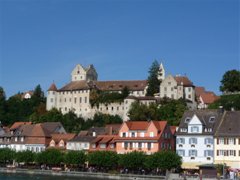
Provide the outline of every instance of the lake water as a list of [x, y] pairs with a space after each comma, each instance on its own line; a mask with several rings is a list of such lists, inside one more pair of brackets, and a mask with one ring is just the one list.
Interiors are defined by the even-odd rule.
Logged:
[[92, 178], [75, 177], [71, 177], [57, 176], [38, 175], [19, 174], [1, 173], [0, 174], [0, 180], [92, 180]]

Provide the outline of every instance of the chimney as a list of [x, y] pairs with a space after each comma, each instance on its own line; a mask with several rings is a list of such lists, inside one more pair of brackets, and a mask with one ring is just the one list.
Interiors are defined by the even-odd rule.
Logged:
[[113, 133], [113, 129], [111, 125], [109, 128], [109, 135], [112, 135]]
[[219, 109], [222, 114], [224, 111], [224, 110], [223, 106], [219, 106]]

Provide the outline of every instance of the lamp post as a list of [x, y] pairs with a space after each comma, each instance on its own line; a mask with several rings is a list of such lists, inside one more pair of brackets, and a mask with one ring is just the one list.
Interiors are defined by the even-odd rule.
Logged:
[[223, 165], [222, 170], [223, 178], [225, 178], [224, 171], [226, 164], [224, 162]]

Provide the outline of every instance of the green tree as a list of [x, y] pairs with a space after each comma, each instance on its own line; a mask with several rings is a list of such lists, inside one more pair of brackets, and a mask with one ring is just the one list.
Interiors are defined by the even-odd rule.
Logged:
[[108, 170], [116, 168], [118, 163], [118, 156], [116, 152], [106, 151], [96, 151], [88, 154], [87, 158], [89, 163], [89, 165], [93, 165], [99, 168], [99, 169], [103, 168]]
[[168, 102], [164, 102], [164, 104], [160, 105], [159, 109], [158, 109], [161, 120], [167, 120], [170, 125], [178, 125], [180, 122], [181, 117], [182, 117], [185, 110], [187, 110], [187, 105], [184, 100], [180, 99], [178, 100], [169, 100]]
[[185, 110], [187, 110], [187, 105], [185, 101], [181, 99], [177, 100], [173, 100], [169, 99], [168, 100], [164, 100], [161, 104], [153, 103], [148, 106], [144, 104], [137, 102], [132, 103], [132, 104], [128, 113], [129, 113], [129, 118], [134, 121], [137, 120], [167, 120], [170, 125], [178, 125], [181, 118]]
[[236, 110], [240, 110], [240, 94], [233, 94], [231, 95], [224, 95], [220, 96], [220, 98], [213, 103], [208, 106], [209, 109], [217, 109], [221, 106], [226, 110], [231, 110], [233, 108]]
[[160, 80], [158, 79], [159, 63], [155, 60], [152, 64], [149, 70], [148, 83], [147, 96], [152, 96], [156, 93], [159, 93], [160, 84]]
[[122, 90], [121, 93], [124, 99], [125, 98], [128, 96], [129, 96], [129, 91], [128, 87], [125, 86]]
[[61, 162], [63, 162], [63, 153], [60, 151], [56, 149], [48, 149], [48, 150], [41, 152], [37, 154], [36, 155], [35, 161], [40, 164], [55, 165], [60, 165]]
[[14, 159], [15, 155], [15, 151], [12, 150], [8, 148], [2, 148], [4, 149], [0, 149], [0, 162], [5, 163], [5, 164], [8, 163], [12, 163], [12, 162]]
[[220, 91], [225, 92], [239, 92], [240, 90], [240, 71], [236, 70], [231, 70], [229, 71], [228, 71], [224, 74], [222, 79], [221, 82]]
[[157, 152], [151, 155], [152, 157], [147, 160], [149, 160], [148, 164], [149, 162], [148, 166], [155, 169], [158, 168], [165, 171], [166, 170], [170, 170], [174, 168], [180, 168], [182, 163], [181, 157], [174, 152], [172, 151], [160, 151], [162, 152]]
[[17, 152], [15, 155], [15, 158], [16, 162], [24, 162], [28, 164], [29, 163], [30, 163], [34, 162], [35, 158], [35, 153], [34, 153], [30, 151], [19, 151], [21, 152]]
[[135, 120], [142, 121], [150, 119], [149, 114], [148, 106], [144, 104], [142, 104], [136, 101], [137, 102], [134, 102], [132, 103], [128, 112], [130, 120], [135, 121]]
[[127, 168], [130, 170], [138, 170], [139, 168], [143, 168], [145, 166], [144, 163], [146, 159], [146, 155], [142, 152], [135, 151], [125, 154], [120, 154], [119, 157], [119, 162], [118, 162], [120, 167]]
[[33, 102], [34, 106], [38, 106], [41, 102], [44, 102], [45, 104], [46, 100], [44, 96], [44, 92], [42, 90], [40, 85], [37, 85], [34, 90], [33, 95], [31, 98], [32, 102]]
[[76, 166], [80, 166], [84, 165], [84, 164], [86, 160], [86, 156], [84, 152], [85, 151], [69, 151], [65, 154], [64, 158], [64, 162], [68, 165]]

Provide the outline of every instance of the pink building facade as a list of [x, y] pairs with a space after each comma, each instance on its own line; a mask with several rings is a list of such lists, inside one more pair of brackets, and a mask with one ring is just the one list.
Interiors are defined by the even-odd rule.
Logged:
[[129, 121], [123, 123], [119, 131], [119, 136], [115, 139], [116, 143], [116, 149], [117, 153], [122, 154], [134, 151], [141, 151], [147, 153], [145, 154], [150, 154], [163, 150], [174, 150], [174, 137], [171, 131], [170, 126], [168, 126], [167, 121], [152, 121], [148, 122], [144, 121]]

